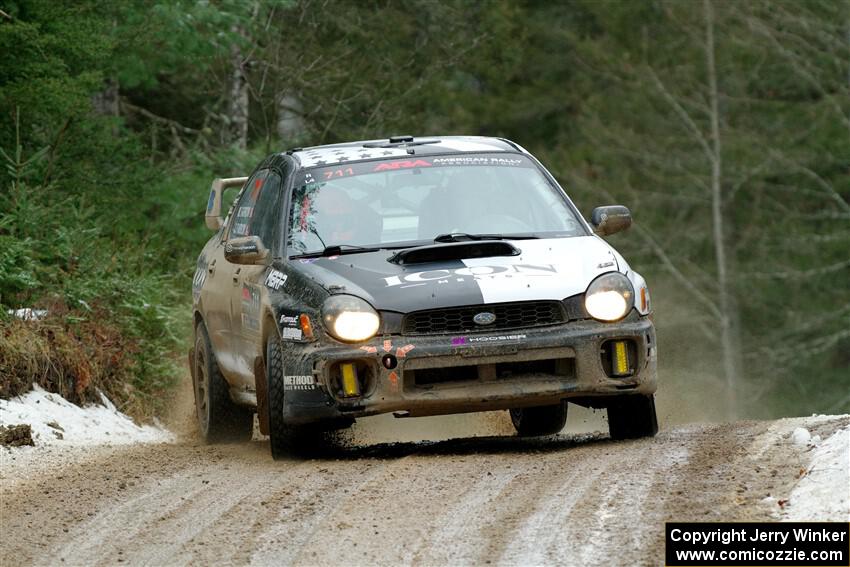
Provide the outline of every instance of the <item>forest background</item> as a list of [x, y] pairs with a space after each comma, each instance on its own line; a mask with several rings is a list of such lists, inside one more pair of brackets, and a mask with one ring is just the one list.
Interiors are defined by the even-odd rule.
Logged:
[[[627, 204], [636, 225], [610, 240], [650, 282], [659, 334], [661, 397], [686, 420], [850, 412], [850, 2], [846, 0], [744, 1], [345, 0], [3, 1], [0, 6], [0, 398], [22, 393], [34, 382], [76, 401], [93, 400], [99, 388], [135, 417], [157, 415], [180, 378], [190, 338], [191, 281], [197, 255], [209, 235], [202, 215], [211, 178], [247, 175], [265, 154], [293, 147], [402, 134], [505, 136], [538, 155], [585, 213], [602, 204]], [[46, 316], [28, 321], [22, 308], [46, 310]]]

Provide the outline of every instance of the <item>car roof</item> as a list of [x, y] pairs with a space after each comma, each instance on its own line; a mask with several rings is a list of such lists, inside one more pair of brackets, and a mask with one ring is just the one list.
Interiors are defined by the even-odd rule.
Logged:
[[284, 153], [292, 156], [301, 168], [319, 167], [342, 163], [348, 163], [378, 159], [386, 159], [399, 157], [488, 152], [518, 152], [527, 153], [521, 146], [502, 138], [475, 136], [429, 136], [425, 137], [403, 136], [395, 136], [387, 139], [368, 140], [292, 149]]

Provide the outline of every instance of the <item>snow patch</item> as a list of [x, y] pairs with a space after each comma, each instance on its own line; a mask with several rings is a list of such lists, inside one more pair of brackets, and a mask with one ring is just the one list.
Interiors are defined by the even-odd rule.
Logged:
[[806, 428], [800, 427], [796, 427], [793, 431], [791, 435], [791, 439], [794, 444], [799, 445], [808, 445], [812, 439], [810, 432]]
[[36, 446], [55, 444], [74, 445], [88, 445], [174, 442], [175, 438], [173, 434], [159, 425], [149, 425], [139, 426], [126, 415], [122, 413], [101, 393], [101, 405], [93, 405], [82, 407], [75, 405], [56, 394], [47, 392], [35, 384], [32, 390], [24, 395], [8, 400], [0, 400], [0, 425], [30, 424]]
[[[850, 425], [837, 431], [817, 446], [812, 452], [812, 456], [807, 472], [792, 491], [785, 509], [784, 519], [795, 521], [850, 521]], [[792, 435], [796, 435], [798, 430], [795, 430]]]
[[33, 321], [40, 320], [46, 317], [48, 313], [47, 310], [28, 308], [22, 308], [20, 309], [8, 309], [7, 314], [19, 319], [27, 321]]

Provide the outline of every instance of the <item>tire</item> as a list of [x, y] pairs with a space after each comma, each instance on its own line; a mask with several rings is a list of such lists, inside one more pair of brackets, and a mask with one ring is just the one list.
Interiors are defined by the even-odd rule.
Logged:
[[205, 442], [211, 444], [215, 443], [249, 441], [253, 432], [253, 412], [233, 403], [229, 395], [229, 386], [221, 373], [204, 324], [200, 323], [196, 328], [195, 338], [193, 384], [196, 412], [201, 436]]
[[273, 459], [277, 460], [287, 457], [296, 451], [296, 431], [294, 427], [287, 425], [284, 421], [284, 411], [285, 403], [283, 349], [277, 336], [272, 336], [266, 342], [266, 371], [268, 402], [268, 417], [270, 446]]
[[554, 434], [559, 432], [564, 428], [567, 417], [567, 402], [563, 401], [557, 405], [513, 409], [509, 410], [512, 422], [519, 436], [538, 436]]
[[607, 410], [610, 436], [613, 440], [630, 439], [656, 436], [658, 429], [658, 425], [655, 404], [653, 395], [646, 396], [642, 395], [621, 396], [609, 405]]

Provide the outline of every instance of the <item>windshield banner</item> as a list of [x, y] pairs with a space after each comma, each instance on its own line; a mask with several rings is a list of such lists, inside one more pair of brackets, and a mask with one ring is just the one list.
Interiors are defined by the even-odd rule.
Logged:
[[397, 158], [384, 160], [375, 160], [363, 162], [349, 163], [342, 157], [339, 162], [308, 169], [301, 173], [296, 180], [296, 186], [319, 182], [328, 181], [339, 178], [394, 171], [439, 167], [476, 166], [517, 167], [534, 168], [533, 162], [525, 156], [517, 154], [459, 154], [457, 155]]

